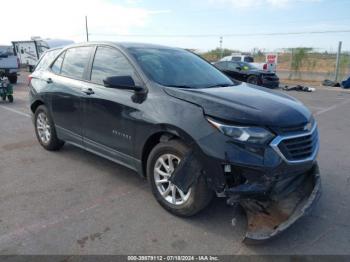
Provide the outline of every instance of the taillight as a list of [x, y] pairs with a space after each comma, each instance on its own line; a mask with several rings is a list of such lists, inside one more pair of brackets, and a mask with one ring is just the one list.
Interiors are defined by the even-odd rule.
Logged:
[[267, 70], [267, 64], [264, 64], [263, 66], [263, 70]]
[[31, 83], [31, 81], [33, 77], [31, 76], [33, 75], [29, 75], [28, 78], [28, 87]]

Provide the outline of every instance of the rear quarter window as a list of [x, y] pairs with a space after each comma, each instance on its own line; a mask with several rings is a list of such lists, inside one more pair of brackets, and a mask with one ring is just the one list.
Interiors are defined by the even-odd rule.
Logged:
[[65, 52], [63, 52], [56, 60], [51, 67], [51, 71], [56, 74], [60, 74], [61, 73], [61, 69]]
[[35, 71], [45, 70], [48, 69], [48, 68], [57, 55], [61, 50], [62, 49], [58, 49], [54, 50], [45, 52], [39, 61], [35, 69]]

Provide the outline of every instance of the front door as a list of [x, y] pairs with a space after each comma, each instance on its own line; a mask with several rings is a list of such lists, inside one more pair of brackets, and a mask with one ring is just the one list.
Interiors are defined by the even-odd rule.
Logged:
[[96, 51], [91, 70], [91, 78], [90, 83], [86, 83], [85, 89], [92, 91], [90, 94], [85, 95], [84, 102], [83, 131], [84, 141], [84, 145], [89, 148], [126, 165], [132, 168], [134, 166], [133, 151], [133, 144], [135, 132], [132, 121], [138, 121], [134, 119], [138, 110], [138, 104], [132, 101], [133, 91], [111, 88], [106, 88], [103, 84], [103, 80], [111, 76], [131, 76], [134, 80], [136, 84], [141, 85], [140, 79], [137, 75], [133, 67], [122, 53], [118, 50], [114, 48], [106, 46], [99, 46]]

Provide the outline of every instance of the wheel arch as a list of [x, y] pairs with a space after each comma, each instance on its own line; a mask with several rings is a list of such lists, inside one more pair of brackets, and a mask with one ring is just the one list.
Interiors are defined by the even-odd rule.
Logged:
[[33, 114], [34, 112], [35, 114], [36, 109], [41, 105], [45, 105], [45, 103], [41, 100], [37, 100], [35, 101], [31, 104], [30, 108]]
[[142, 148], [141, 154], [142, 176], [147, 177], [147, 173], [146, 170], [148, 157], [150, 153], [156, 145], [162, 142], [166, 142], [171, 140], [176, 139], [183, 141], [186, 145], [190, 145], [194, 143], [195, 143], [195, 141], [189, 134], [182, 130], [174, 126], [167, 126], [161, 125], [159, 130], [158, 130], [150, 135], [146, 140]]

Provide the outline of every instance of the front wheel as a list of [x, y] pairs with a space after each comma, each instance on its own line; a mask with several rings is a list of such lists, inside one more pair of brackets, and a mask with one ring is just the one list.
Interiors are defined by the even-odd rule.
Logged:
[[59, 150], [64, 144], [64, 142], [58, 139], [55, 128], [54, 123], [47, 109], [44, 105], [40, 105], [35, 112], [34, 119], [35, 131], [37, 138], [39, 142], [46, 150], [53, 151]]
[[179, 141], [177, 140], [170, 140], [172, 141], [159, 143], [151, 152], [147, 164], [147, 174], [152, 191], [156, 199], [163, 208], [176, 215], [181, 216], [191, 216], [197, 213], [206, 207], [210, 202], [213, 196], [213, 192], [208, 188], [205, 180], [201, 175], [194, 183], [186, 193], [185, 193], [170, 181], [170, 178], [180, 162], [182, 161], [185, 155], [189, 152], [189, 148]]
[[258, 85], [258, 77], [254, 75], [252, 75], [247, 78], [247, 83], [253, 84], [254, 85]]

